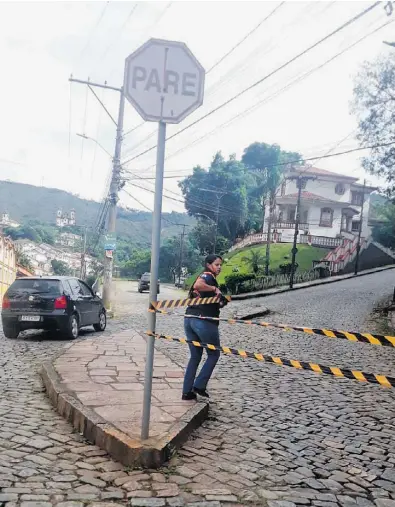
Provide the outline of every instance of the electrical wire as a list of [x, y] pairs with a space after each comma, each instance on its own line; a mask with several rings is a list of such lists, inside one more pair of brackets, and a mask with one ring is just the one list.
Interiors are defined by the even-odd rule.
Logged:
[[285, 4], [285, 0], [278, 5], [263, 19], [252, 29], [240, 40], [226, 53], [214, 64], [207, 70], [206, 74], [210, 73], [213, 70], [219, 65], [231, 54], [242, 44], [254, 33], [258, 30], [258, 28], [275, 14], [277, 10], [281, 8]]
[[[169, 140], [179, 135], [198, 123], [214, 114], [239, 98], [243, 95], [261, 84], [268, 79], [312, 50], [367, 14], [373, 9], [377, 7], [382, 2], [378, 1], [373, 4], [322, 38], [275, 69], [239, 92], [227, 100], [204, 115], [167, 138], [165, 140]], [[156, 148], [156, 144], [137, 155], [121, 163], [125, 165], [150, 152]]]
[[95, 31], [103, 19], [107, 9], [110, 2], [108, 0], [105, 5], [100, 14], [95, 24], [91, 30], [88, 39], [79, 56], [77, 60], [77, 62], [81, 60], [83, 55], [89, 46], [92, 37]]
[[115, 36], [112, 36], [111, 41], [106, 48], [102, 54], [98, 59], [90, 74], [92, 74], [96, 69], [98, 65], [98, 64], [102, 62], [106, 56], [109, 50], [115, 45], [121, 34], [124, 29], [133, 15], [138, 6], [138, 3], [136, 2], [130, 11], [126, 19], [123, 23], [119, 29], [117, 29], [116, 34]]
[[[235, 45], [228, 51], [214, 64], [206, 71], [206, 76], [219, 65], [231, 54], [244, 42], [265, 22], [269, 19], [275, 14], [277, 10], [281, 8], [285, 2], [283, 1], [277, 6], [266, 16], [252, 29]], [[152, 131], [149, 135], [131, 149], [129, 153], [143, 144], [150, 139], [155, 135], [156, 131]], [[134, 131], [145, 124], [144, 121], [139, 124], [126, 133], [125, 136]], [[208, 93], [210, 89], [206, 93], [206, 98]], [[220, 84], [221, 80], [217, 83]]]
[[[234, 116], [204, 135], [188, 144], [183, 146], [175, 152], [167, 156], [166, 160], [181, 153], [194, 145], [210, 136], [218, 130], [222, 128], [227, 127], [236, 120], [245, 116], [251, 113], [266, 103], [275, 98], [295, 84], [305, 79], [315, 72], [321, 69], [369, 37], [390, 24], [395, 22], [395, 20], [387, 22], [368, 33], [356, 41], [321, 64], [299, 76], [293, 80], [281, 89], [277, 91], [273, 94], [256, 103], [249, 108]], [[155, 164], [144, 169], [144, 173], [155, 166]]]

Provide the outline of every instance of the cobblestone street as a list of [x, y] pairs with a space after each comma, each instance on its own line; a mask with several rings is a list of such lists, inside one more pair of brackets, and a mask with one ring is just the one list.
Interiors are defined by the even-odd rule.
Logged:
[[[82, 439], [53, 409], [44, 392], [38, 372], [41, 362], [55, 356], [69, 343], [44, 334], [28, 334], [16, 340], [7, 340], [0, 334], [0, 504], [8, 501], [7, 506], [38, 507], [82, 507], [83, 503], [98, 507], [120, 504], [139, 507], [184, 506], [208, 507], [254, 505], [289, 507], [308, 505], [319, 507], [395, 507], [395, 391], [377, 386], [263, 363], [239, 357], [221, 357], [211, 389], [210, 417], [166, 467], [157, 471], [129, 470], [114, 462], [101, 450]], [[377, 302], [392, 293], [395, 282], [393, 270], [338, 283], [269, 297], [258, 301], [274, 312], [264, 320], [282, 323], [359, 331], [375, 331], [363, 324]], [[271, 329], [225, 324], [220, 326], [222, 344], [291, 359], [315, 361], [325, 365], [349, 367], [375, 373], [395, 375], [394, 349]], [[139, 313], [109, 323], [109, 332], [129, 328], [145, 330], [145, 315]], [[188, 348], [180, 344], [158, 341], [157, 347], [181, 365], [187, 364]], [[158, 316], [158, 330], [178, 337], [183, 336], [183, 319], [176, 317]], [[248, 309], [256, 303], [247, 301], [236, 305]], [[81, 340], [94, 333], [82, 332]]]

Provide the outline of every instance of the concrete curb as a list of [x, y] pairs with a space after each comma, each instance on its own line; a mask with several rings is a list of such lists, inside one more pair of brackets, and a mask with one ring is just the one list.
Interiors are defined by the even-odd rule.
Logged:
[[308, 288], [317, 286], [330, 284], [354, 278], [356, 278], [372, 274], [388, 270], [395, 269], [395, 265], [391, 265], [380, 268], [377, 268], [360, 272], [356, 275], [352, 274], [342, 275], [325, 279], [320, 279], [310, 282], [294, 285], [293, 290], [285, 286], [275, 289], [271, 289], [254, 293], [249, 293], [231, 296], [233, 301], [240, 301], [275, 295], [287, 292], [291, 292]]
[[58, 412], [62, 416], [80, 433], [91, 442], [107, 452], [116, 460], [127, 466], [140, 466], [146, 468], [158, 468], [168, 461], [176, 449], [181, 447], [188, 439], [191, 433], [196, 429], [207, 419], [209, 408], [207, 403], [199, 402], [192, 406], [184, 416], [172, 426], [165, 438], [159, 439], [152, 438], [144, 442], [132, 438], [118, 429], [75, 398], [71, 392], [62, 385], [61, 380], [51, 362], [46, 362], [42, 365], [41, 374], [45, 388], [52, 403]]

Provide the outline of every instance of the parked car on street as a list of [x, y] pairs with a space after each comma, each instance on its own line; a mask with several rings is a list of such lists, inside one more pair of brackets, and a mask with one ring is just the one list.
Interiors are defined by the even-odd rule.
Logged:
[[[149, 291], [150, 289], [150, 281], [151, 273], [147, 272], [143, 274], [139, 280], [138, 285], [138, 292], [141, 293], [144, 291]], [[160, 294], [160, 280], [158, 280], [157, 289], [157, 293]]]
[[104, 331], [106, 327], [106, 312], [101, 299], [87, 284], [77, 278], [61, 276], [53, 277], [27, 277], [16, 279], [7, 290], [3, 298], [1, 315], [4, 335], [8, 338], [17, 338], [21, 331], [33, 329], [58, 330], [65, 337], [71, 339], [77, 338], [80, 328], [92, 325], [97, 332]]

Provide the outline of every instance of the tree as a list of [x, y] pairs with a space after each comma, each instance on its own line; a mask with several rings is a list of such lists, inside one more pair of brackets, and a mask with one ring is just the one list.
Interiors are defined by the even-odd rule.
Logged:
[[15, 252], [16, 256], [16, 264], [24, 268], [33, 274], [34, 270], [30, 260], [25, 253], [23, 253], [18, 247]]
[[[202, 256], [206, 256], [214, 251], [215, 226], [216, 227], [215, 222], [204, 219], [200, 219], [197, 224], [192, 230], [189, 235], [189, 239]], [[216, 251], [220, 254], [225, 252], [229, 248], [230, 244], [229, 240], [220, 234], [217, 238]]]
[[51, 264], [54, 275], [61, 276], [66, 276], [71, 275], [71, 271], [67, 264], [63, 261], [62, 261], [54, 259], [51, 262]]
[[395, 144], [388, 143], [394, 143], [395, 137], [395, 51], [372, 62], [365, 62], [355, 80], [354, 91], [354, 100], [352, 104], [352, 111], [356, 114], [358, 121], [358, 133], [357, 137], [362, 146], [375, 146], [363, 160], [362, 165], [370, 173], [386, 179], [386, 192], [389, 197], [395, 198]]
[[372, 233], [374, 240], [380, 243], [384, 246], [391, 249], [395, 250], [395, 204], [390, 202], [386, 204], [375, 207], [375, 213], [379, 224], [374, 227]]
[[[197, 166], [193, 168], [193, 174], [184, 179], [179, 184], [185, 199], [185, 207], [190, 215], [198, 217], [205, 214], [216, 223], [218, 212], [218, 234], [234, 241], [246, 218], [247, 212], [247, 191], [245, 179], [245, 166], [233, 156], [226, 161], [219, 151], [214, 157], [208, 169]], [[218, 206], [217, 196], [223, 194]]]
[[260, 271], [260, 267], [264, 264], [265, 260], [265, 258], [259, 249], [253, 249], [249, 252], [249, 256], [246, 256], [241, 259], [252, 269], [252, 270], [254, 274], [256, 274]]

